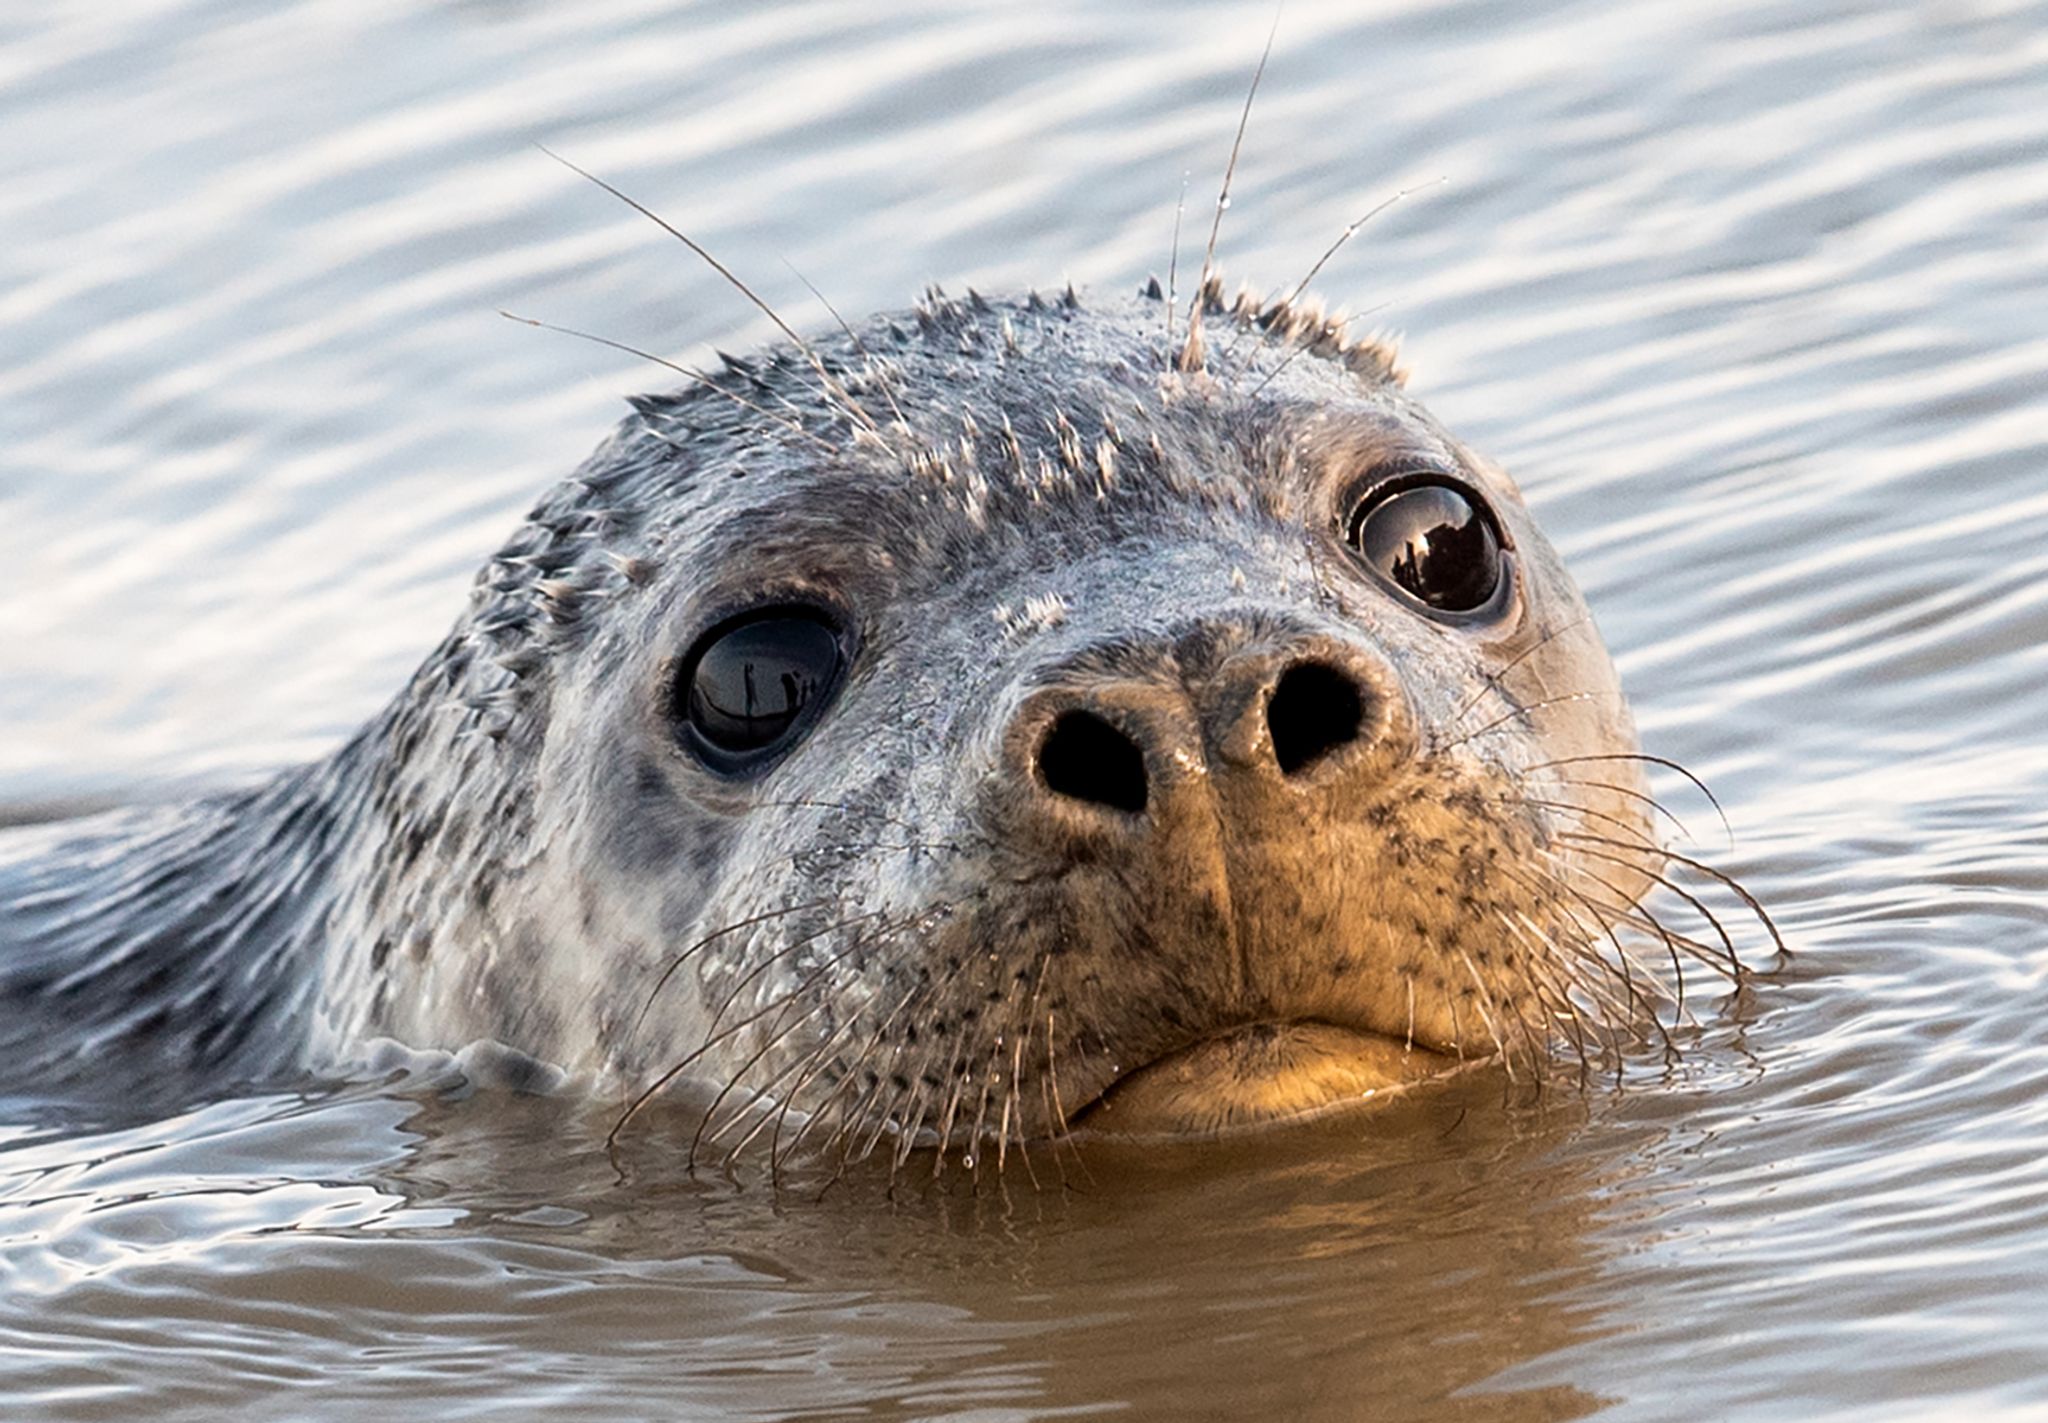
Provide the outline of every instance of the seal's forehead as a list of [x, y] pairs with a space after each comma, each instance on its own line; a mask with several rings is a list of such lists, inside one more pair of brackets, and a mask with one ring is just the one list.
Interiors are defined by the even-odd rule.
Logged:
[[1359, 470], [1407, 462], [1485, 472], [1400, 388], [1383, 347], [1342, 343], [1340, 323], [1289, 304], [1226, 303], [1212, 293], [1205, 362], [1183, 369], [1164, 300], [1085, 301], [1071, 293], [1057, 299], [929, 299], [917, 308], [797, 349], [782, 348], [728, 367], [671, 400], [639, 407], [649, 429], [689, 455], [690, 488], [666, 510], [670, 526], [743, 528], [769, 538], [779, 524], [801, 538], [823, 526], [849, 526], [870, 541], [889, 542], [898, 528], [927, 543], [936, 522], [979, 533], [1032, 506], [1137, 505], [1241, 498], [1283, 505]]

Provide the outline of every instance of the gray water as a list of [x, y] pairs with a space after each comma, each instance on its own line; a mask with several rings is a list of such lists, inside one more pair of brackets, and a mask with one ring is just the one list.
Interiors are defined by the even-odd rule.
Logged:
[[[1331, 261], [1317, 288], [1404, 331], [1416, 389], [1455, 430], [1514, 470], [1587, 593], [1633, 693], [1646, 744], [1712, 784], [1734, 834], [1675, 776], [1660, 781], [1712, 858], [1771, 904], [1793, 952], [1743, 1003], [1706, 1004], [1684, 1064], [1528, 1104], [1464, 1083], [1370, 1118], [1189, 1155], [1108, 1156], [1077, 1181], [778, 1194], [765, 1181], [612, 1171], [604, 1105], [470, 1088], [445, 1067], [336, 1090], [216, 1102], [164, 1121], [0, 1124], [0, 1412], [10, 1418], [1052, 1417], [1883, 1418], [2048, 1416], [2048, 347], [2048, 6], [2021, 3], [1295, 4], [1284, 12], [1221, 243], [1226, 271], [1268, 289], [1290, 286], [1348, 221], [1394, 191], [1418, 188]], [[654, 229], [536, 151], [543, 140], [676, 218], [804, 325], [830, 321], [785, 261], [851, 312], [905, 305], [922, 284], [1134, 286], [1164, 267], [1184, 173], [1200, 227], [1271, 12], [1246, 3], [996, 6], [386, 4], [16, 5], [0, 29], [0, 820], [195, 793], [323, 753], [383, 701], [459, 610], [468, 572], [660, 369], [500, 319], [501, 306], [690, 360], [764, 340], [768, 324]]]

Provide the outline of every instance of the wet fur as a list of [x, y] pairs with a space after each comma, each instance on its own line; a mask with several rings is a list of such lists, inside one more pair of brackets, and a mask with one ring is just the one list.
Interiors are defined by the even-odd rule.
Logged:
[[[1637, 901], [1665, 873], [1625, 706], [1585, 609], [1505, 477], [1465, 450], [1402, 391], [1394, 354], [1299, 301], [1232, 298], [1205, 279], [1186, 336], [1173, 337], [1157, 284], [1134, 302], [929, 296], [911, 312], [744, 361], [650, 399], [528, 517], [475, 580], [468, 611], [390, 707], [333, 757], [252, 794], [16, 836], [0, 857], [0, 1048], [23, 1089], [194, 1090], [340, 1062], [372, 1035], [446, 1048], [491, 1038], [652, 1097], [685, 1076], [724, 1084], [699, 1141], [726, 1152], [751, 1135], [853, 1155], [929, 1144], [961, 1153], [1055, 1133], [1123, 1070], [1225, 1026], [1279, 1016], [1326, 1017], [1536, 1073], [1563, 1051], [1585, 1071], [1658, 1023], [1649, 953], [1729, 967], [1734, 955], [1707, 904], [1697, 939], [1653, 921]], [[1001, 774], [1005, 737], [1040, 695], [1097, 683], [1147, 689], [1140, 711], [1167, 717], [1220, 669], [1308, 638], [1361, 659], [1397, 720], [1312, 813], [1244, 791], [1226, 833], [1189, 820], [1167, 861], [1045, 823]], [[758, 783], [719, 783], [682, 754], [669, 727], [668, 680], [695, 634], [731, 611], [793, 597], [840, 607], [860, 642], [852, 679], [809, 741]], [[1347, 561], [1333, 533], [1350, 480], [1375, 465], [1422, 456], [1463, 472], [1509, 521], [1528, 605], [1507, 638], [1476, 639], [1405, 612]]]

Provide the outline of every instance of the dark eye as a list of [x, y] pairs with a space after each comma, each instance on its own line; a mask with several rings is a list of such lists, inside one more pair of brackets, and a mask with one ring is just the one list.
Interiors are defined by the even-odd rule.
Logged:
[[790, 748], [836, 688], [845, 663], [841, 634], [821, 610], [802, 607], [777, 607], [748, 613], [711, 629], [685, 659], [674, 702], [686, 740], [708, 766], [728, 774], [744, 774], [764, 766]]
[[1408, 483], [1373, 492], [1352, 512], [1347, 529], [1348, 542], [1364, 561], [1426, 607], [1440, 612], [1471, 613], [1486, 607], [1503, 583], [1504, 563], [1501, 543], [1490, 515], [1474, 496], [1452, 484], [1432, 481]]

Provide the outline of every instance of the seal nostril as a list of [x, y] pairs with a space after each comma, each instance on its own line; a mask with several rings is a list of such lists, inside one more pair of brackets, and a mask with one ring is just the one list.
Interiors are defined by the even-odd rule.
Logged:
[[1092, 713], [1071, 710], [1058, 717], [1040, 746], [1037, 766], [1046, 786], [1055, 794], [1135, 814], [1143, 812], [1149, 799], [1143, 753], [1129, 737]]
[[1267, 720], [1276, 762], [1284, 774], [1292, 775], [1359, 737], [1365, 716], [1365, 698], [1355, 679], [1324, 663], [1305, 662], [1289, 668], [1276, 683], [1267, 705]]

